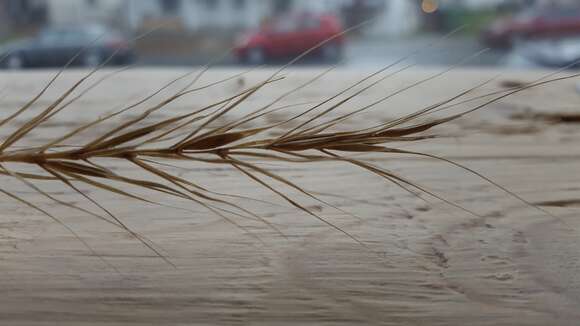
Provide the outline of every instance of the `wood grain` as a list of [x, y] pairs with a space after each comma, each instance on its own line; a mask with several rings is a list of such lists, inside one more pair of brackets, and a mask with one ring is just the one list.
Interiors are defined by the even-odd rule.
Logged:
[[[69, 232], [45, 217], [3, 196], [0, 205], [0, 325], [504, 325], [576, 325], [580, 317], [580, 294], [579, 211], [577, 203], [580, 197], [580, 125], [520, 118], [522, 111], [558, 113], [578, 110], [573, 80], [520, 93], [436, 131], [446, 137], [406, 147], [449, 157], [488, 176], [533, 203], [543, 204], [553, 217], [525, 205], [477, 177], [438, 161], [400, 156], [373, 155], [367, 159], [410, 178], [477, 214], [473, 215], [425, 196], [417, 197], [356, 168], [341, 164], [267, 165], [332, 204], [357, 216], [350, 216], [278, 185], [282, 190], [368, 244], [371, 253], [342, 234], [287, 205], [271, 193], [231, 169], [206, 166], [187, 166], [178, 173], [214, 190], [244, 195], [279, 204], [274, 205], [246, 200], [238, 201], [278, 226], [288, 236], [285, 240], [257, 221], [239, 219], [260, 241], [196, 206], [155, 195], [155, 199], [190, 211], [147, 205], [97, 191], [84, 189], [133, 228], [157, 243], [179, 268], [168, 266], [131, 237], [95, 219], [53, 204], [11, 178], [0, 178], [3, 186], [51, 211], [79, 233], [98, 253], [117, 269], [118, 273], [84, 248]], [[34, 132], [27, 141], [34, 145], [159, 87], [182, 71], [174, 70], [137, 70], [115, 76], [89, 93], [67, 111]], [[355, 127], [385, 121], [448, 97], [497, 73], [492, 71], [461, 70], [403, 94], [350, 122]], [[0, 73], [0, 85], [4, 85], [1, 114], [12, 112], [49, 78], [51, 72]], [[361, 77], [363, 72], [337, 71], [287, 101], [317, 101]], [[363, 95], [343, 109], [350, 110], [436, 71], [409, 71]], [[191, 109], [236, 90], [241, 81], [236, 81], [187, 98], [158, 114], [165, 116]], [[240, 111], [251, 109], [316, 74], [316, 69], [293, 70], [281, 84], [252, 98]], [[60, 184], [38, 183], [43, 189], [64, 200], [95, 209]], [[76, 70], [65, 75], [40, 105], [45, 104], [83, 73]], [[531, 81], [543, 73], [503, 73], [506, 78]], [[217, 69], [203, 78], [207, 81], [216, 80], [235, 71]], [[257, 72], [244, 78], [244, 85], [257, 81], [268, 72]], [[136, 173], [130, 166], [115, 166], [119, 173]], [[91, 131], [93, 135], [108, 129], [108, 124]], [[479, 91], [497, 90], [499, 82]], [[271, 122], [290, 113], [278, 112]]]

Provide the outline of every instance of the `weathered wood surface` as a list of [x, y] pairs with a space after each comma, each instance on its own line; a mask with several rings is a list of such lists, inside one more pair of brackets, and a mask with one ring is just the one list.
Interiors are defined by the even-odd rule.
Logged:
[[[1, 185], [53, 212], [74, 229], [119, 272], [114, 271], [82, 246], [70, 233], [46, 217], [3, 196], [0, 205], [0, 325], [354, 325], [578, 325], [580, 315], [580, 124], [547, 122], [540, 113], [580, 113], [574, 81], [566, 81], [518, 94], [436, 130], [446, 138], [401, 146], [445, 156], [478, 171], [552, 213], [555, 218], [522, 204], [479, 178], [454, 167], [433, 160], [385, 155], [370, 157], [375, 163], [402, 174], [479, 215], [475, 216], [423, 195], [428, 203], [361, 170], [344, 165], [267, 165], [335, 206], [357, 215], [353, 217], [279, 186], [301, 202], [360, 239], [380, 255], [371, 253], [340, 233], [293, 208], [233, 170], [214, 166], [191, 166], [179, 173], [216, 191], [235, 193], [280, 204], [276, 206], [245, 200], [238, 201], [280, 227], [289, 239], [284, 239], [256, 221], [239, 219], [261, 242], [195, 205], [153, 195], [154, 199], [192, 211], [146, 205], [93, 190], [88, 192], [135, 229], [160, 245], [178, 268], [174, 269], [150, 253], [131, 237], [96, 220], [50, 202], [11, 178], [1, 178]], [[35, 144], [151, 91], [181, 72], [165, 70], [143, 70], [116, 75], [81, 98], [74, 106], [33, 133], [27, 142]], [[459, 70], [395, 97], [365, 115], [353, 119], [347, 126], [371, 125], [442, 100], [497, 73]], [[50, 73], [0, 73], [2, 117], [13, 111], [45, 83]], [[155, 116], [159, 118], [196, 107], [257, 81], [264, 73], [256, 73], [178, 102]], [[361, 77], [363, 72], [336, 71], [285, 103], [312, 101], [328, 95]], [[355, 100], [344, 110], [352, 109], [436, 71], [406, 73], [392, 79]], [[250, 109], [318, 73], [313, 70], [295, 70], [283, 83], [252, 98], [239, 112]], [[38, 183], [54, 196], [94, 209], [62, 185]], [[46, 104], [80, 76], [80, 72], [67, 73], [38, 105]], [[480, 92], [498, 89], [501, 80], [531, 81], [542, 74], [505, 73]], [[234, 72], [215, 70], [202, 79], [211, 82]], [[128, 166], [116, 166], [118, 173], [137, 173]], [[279, 112], [270, 120], [281, 119], [289, 113]], [[93, 131], [92, 135], [111, 127], [107, 124]]]

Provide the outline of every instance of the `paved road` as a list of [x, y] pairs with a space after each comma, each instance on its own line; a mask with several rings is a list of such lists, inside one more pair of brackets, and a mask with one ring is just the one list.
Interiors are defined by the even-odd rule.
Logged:
[[[415, 53], [408, 61], [421, 65], [453, 65], [466, 59], [483, 50], [485, 47], [479, 44], [476, 39], [465, 37], [459, 37], [451, 39], [442, 40], [440, 36], [429, 36], [415, 36], [411, 38], [403, 39], [382, 39], [378, 38], [362, 40], [355, 40], [348, 46], [346, 54], [346, 65], [356, 67], [376, 67], [386, 65], [410, 54]], [[503, 65], [505, 56], [504, 52], [495, 50], [487, 50], [487, 51], [469, 59], [465, 64], [467, 65], [486, 66], [492, 66]], [[430, 47], [429, 44], [435, 44]]]
[[[465, 37], [460, 37], [444, 40], [438, 35], [418, 35], [407, 38], [401, 39], [377, 38], [379, 37], [349, 40], [347, 44], [344, 63], [346, 67], [362, 67], [375, 68], [384, 66], [412, 53], [417, 52], [409, 61], [421, 65], [438, 65], [447, 66], [455, 64], [481, 51], [484, 47], [479, 44], [476, 39]], [[168, 55], [161, 57], [149, 57], [141, 56], [140, 63], [144, 65], [177, 66], [203, 65], [212, 59], [210, 58], [190, 56], [182, 57]], [[465, 65], [490, 66], [495, 66], [503, 63], [504, 53], [497, 51], [487, 51], [468, 61]], [[317, 60], [306, 60], [301, 64], [312, 65], [328, 64]], [[221, 61], [222, 65], [236, 65], [236, 61], [232, 57]], [[281, 60], [272, 64], [274, 65], [284, 63], [288, 60]], [[435, 44], [434, 46], [429, 47], [429, 44]]]
[[[421, 66], [451, 66], [461, 63], [462, 66], [499, 67], [526, 68], [538, 66], [525, 57], [525, 50], [513, 51], [513, 52], [489, 49], [479, 43], [475, 37], [461, 36], [454, 37], [444, 40], [441, 35], [415, 35], [407, 38], [395, 39], [384, 37], [364, 38], [348, 40], [343, 63], [344, 67], [357, 69], [364, 68], [374, 69], [386, 66], [405, 57], [409, 57], [404, 64], [412, 63]], [[168, 54], [161, 57], [154, 57], [140, 56], [139, 64], [147, 66], [184, 66], [203, 65], [212, 60], [211, 58], [193, 55], [181, 56]], [[299, 65], [328, 65], [328, 63], [313, 58], [300, 61]], [[216, 64], [227, 66], [234, 66], [239, 65], [233, 57], [229, 57]], [[286, 59], [269, 63], [274, 66], [286, 63], [290, 59]]]

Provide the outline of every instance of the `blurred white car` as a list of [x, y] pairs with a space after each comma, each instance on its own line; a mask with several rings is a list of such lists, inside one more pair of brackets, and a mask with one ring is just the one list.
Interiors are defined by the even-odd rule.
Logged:
[[555, 67], [562, 67], [569, 66], [573, 67], [580, 66], [580, 35], [561, 38], [537, 39], [521, 41], [515, 44], [513, 50], [508, 59], [508, 64], [512, 66], [532, 66]]

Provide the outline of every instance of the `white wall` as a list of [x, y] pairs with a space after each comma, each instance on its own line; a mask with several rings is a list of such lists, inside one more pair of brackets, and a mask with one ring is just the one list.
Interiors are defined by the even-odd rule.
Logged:
[[499, 5], [511, 1], [509, 0], [441, 0], [441, 5], [449, 7], [458, 6], [462, 6], [469, 9], [482, 9], [495, 8]]
[[[294, 0], [292, 5], [295, 11], [307, 11], [319, 13], [338, 13], [340, 9], [347, 1], [343, 0]], [[289, 1], [293, 0], [288, 0]]]
[[103, 22], [110, 23], [123, 14], [119, 11], [124, 0], [100, 0], [94, 1], [94, 5], [91, 5], [91, 2], [83, 0], [47, 0], [48, 20], [52, 25], [75, 24], [84, 23]]
[[[88, 22], [100, 22], [109, 23], [114, 19], [123, 18], [130, 29], [136, 29], [149, 17], [155, 19], [162, 19], [166, 17], [172, 17], [178, 20], [188, 29], [194, 31], [205, 28], [228, 29], [237, 28], [244, 29], [258, 26], [261, 20], [273, 11], [273, 1], [263, 0], [242, 0], [243, 7], [239, 8], [235, 6], [236, 0], [213, 0], [214, 7], [209, 8], [205, 0], [181, 0], [181, 6], [174, 15], [164, 13], [158, 0], [95, 0], [93, 8], [87, 0], [47, 0], [50, 20], [53, 24], [64, 24]], [[377, 34], [398, 35], [411, 32], [418, 26], [419, 21], [415, 0], [374, 0], [385, 1], [387, 10], [381, 13], [381, 18], [369, 30], [369, 34]], [[295, 11], [332, 12], [339, 13], [342, 6], [350, 0], [287, 0], [292, 2], [291, 6]]]
[[[264, 0], [243, 0], [243, 5], [240, 9], [235, 6], [235, 0], [212, 0], [214, 3], [214, 7], [208, 8], [205, 1], [195, 0], [181, 0], [181, 6], [176, 14], [172, 16], [180, 20], [185, 27], [193, 31], [204, 28], [219, 28], [228, 29], [241, 27], [242, 28], [257, 27], [261, 20], [270, 10], [270, 1]], [[126, 0], [129, 4], [125, 6], [127, 9], [127, 17], [129, 21], [129, 25], [133, 28], [139, 27], [142, 21], [148, 17], [155, 18], [161, 18], [165, 16], [162, 9], [157, 0]]]
[[125, 0], [124, 7], [122, 10], [124, 10], [127, 21], [128, 26], [132, 29], [137, 29], [141, 24], [143, 20], [147, 17], [154, 17], [158, 15], [161, 11], [158, 0]]
[[221, 28], [225, 29], [234, 28], [248, 28], [258, 26], [263, 17], [270, 11], [269, 1], [260, 0], [244, 0], [241, 7], [236, 7], [235, 0], [213, 0], [215, 3], [213, 8], [208, 8], [204, 1], [190, 0], [182, 0], [182, 9], [180, 15], [184, 24], [190, 29], [194, 30], [202, 28]]
[[366, 32], [367, 35], [384, 36], [399, 36], [411, 33], [417, 30], [420, 25], [420, 14], [418, 10], [417, 2], [406, 0], [382, 0], [386, 2], [383, 12], [379, 13], [376, 22], [373, 23]]

